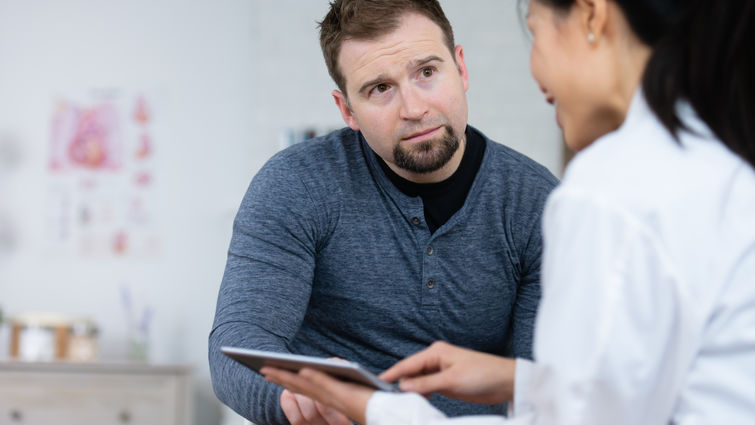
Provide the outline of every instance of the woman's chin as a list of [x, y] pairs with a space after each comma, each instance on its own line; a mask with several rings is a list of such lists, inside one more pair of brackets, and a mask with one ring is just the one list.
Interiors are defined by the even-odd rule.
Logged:
[[569, 131], [569, 126], [565, 127], [562, 127], [563, 139], [565, 143], [568, 148], [574, 151], [579, 151], [590, 145], [594, 140], [593, 138], [587, 138], [582, 134], [576, 134]]

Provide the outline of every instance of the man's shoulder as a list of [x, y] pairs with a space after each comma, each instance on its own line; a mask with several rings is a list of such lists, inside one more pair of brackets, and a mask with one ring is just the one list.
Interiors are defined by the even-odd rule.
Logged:
[[312, 163], [318, 165], [325, 163], [333, 163], [338, 164], [343, 161], [347, 160], [360, 150], [359, 143], [358, 133], [347, 127], [333, 131], [325, 135], [306, 140], [291, 146], [275, 154], [270, 161], [294, 162], [301, 165]]
[[280, 179], [281, 174], [285, 174], [287, 179], [302, 179], [306, 181], [317, 180], [341, 180], [350, 169], [359, 168], [356, 164], [364, 160], [359, 140], [358, 133], [347, 127], [328, 134], [303, 141], [275, 153], [261, 168], [258, 175], [273, 175]]
[[265, 190], [276, 190], [287, 187], [303, 187], [311, 197], [319, 199], [329, 199], [349, 191], [369, 174], [366, 170], [358, 133], [347, 127], [319, 137], [303, 141], [278, 152], [267, 161], [255, 176], [252, 186]]
[[490, 171], [494, 174], [508, 179], [524, 180], [522, 182], [544, 187], [549, 190], [558, 184], [558, 180], [547, 168], [525, 155], [497, 141], [490, 139], [478, 130], [474, 129], [481, 135], [486, 144], [486, 156], [490, 155]]

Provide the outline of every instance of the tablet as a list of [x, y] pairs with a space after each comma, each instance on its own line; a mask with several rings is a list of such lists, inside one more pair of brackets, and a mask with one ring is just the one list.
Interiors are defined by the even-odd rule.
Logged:
[[233, 359], [258, 372], [263, 366], [269, 366], [296, 372], [305, 367], [321, 371], [341, 380], [355, 382], [379, 390], [391, 392], [401, 392], [397, 387], [382, 380], [372, 373], [356, 363], [315, 357], [232, 347], [222, 347], [221, 352]]

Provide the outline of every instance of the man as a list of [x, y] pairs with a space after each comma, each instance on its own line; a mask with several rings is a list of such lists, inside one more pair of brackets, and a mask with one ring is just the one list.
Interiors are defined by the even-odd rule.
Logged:
[[[489, 139], [467, 124], [467, 73], [462, 46], [454, 46], [452, 29], [436, 0], [335, 0], [321, 25], [321, 44], [329, 71], [338, 87], [332, 94], [348, 128], [295, 146], [275, 155], [254, 178], [238, 212], [210, 339], [210, 365], [215, 392], [222, 401], [257, 424], [339, 424], [350, 423], [338, 413], [264, 381], [263, 377], [223, 356], [218, 349], [225, 345], [353, 360], [376, 372], [440, 339], [478, 350], [518, 357], [530, 357], [533, 323], [539, 298], [540, 216], [547, 194], [557, 182], [551, 174], [531, 160]], [[475, 405], [435, 396], [430, 400], [448, 415], [501, 412], [504, 407]]]

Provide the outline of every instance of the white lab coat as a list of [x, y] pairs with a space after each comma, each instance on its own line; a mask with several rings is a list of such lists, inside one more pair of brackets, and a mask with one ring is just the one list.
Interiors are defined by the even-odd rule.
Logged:
[[377, 393], [368, 401], [367, 425], [432, 424], [654, 425], [755, 424], [755, 170], [720, 143], [687, 103], [679, 103], [680, 118], [696, 133], [683, 132], [678, 144], [651, 112], [639, 90], [632, 102], [624, 124], [579, 153], [571, 163], [562, 182], [548, 200], [544, 216], [543, 296], [536, 324], [535, 363], [518, 360], [512, 417], [481, 416], [447, 419], [418, 395]]

